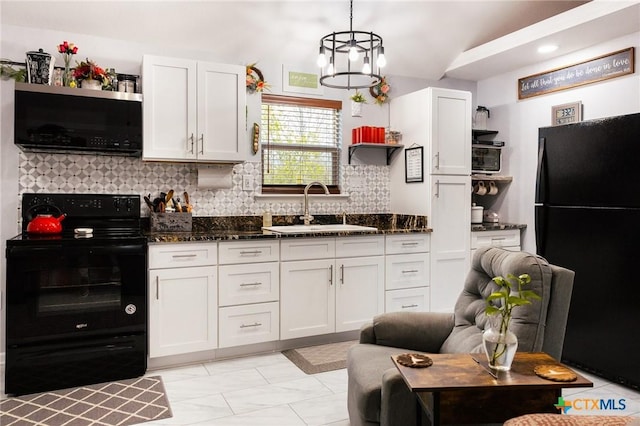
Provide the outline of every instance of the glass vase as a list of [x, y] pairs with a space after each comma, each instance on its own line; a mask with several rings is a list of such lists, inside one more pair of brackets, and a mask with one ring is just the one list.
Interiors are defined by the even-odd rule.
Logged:
[[65, 66], [64, 71], [62, 76], [62, 80], [63, 86], [68, 87], [69, 87], [72, 80], [72, 77], [70, 68], [70, 64], [72, 56], [72, 54], [63, 54], [63, 58]]
[[518, 345], [518, 341], [517, 336], [508, 329], [508, 327], [503, 327], [498, 323], [485, 330], [482, 336], [484, 349], [488, 360], [488, 364], [490, 368], [500, 371], [506, 371], [510, 370]]

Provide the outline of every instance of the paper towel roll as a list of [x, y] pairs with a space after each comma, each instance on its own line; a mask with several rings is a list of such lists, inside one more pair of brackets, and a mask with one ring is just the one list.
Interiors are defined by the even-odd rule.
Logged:
[[200, 165], [197, 170], [198, 178], [197, 184], [198, 188], [221, 189], [228, 189], [232, 187], [232, 179], [233, 165], [208, 166]]

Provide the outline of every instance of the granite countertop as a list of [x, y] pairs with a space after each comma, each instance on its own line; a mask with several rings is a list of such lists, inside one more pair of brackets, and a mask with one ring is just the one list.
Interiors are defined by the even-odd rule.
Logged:
[[491, 223], [485, 222], [481, 224], [471, 224], [471, 231], [474, 232], [484, 231], [507, 230], [520, 229], [524, 229], [528, 226], [525, 224], [501, 223]]
[[[427, 218], [423, 216], [418, 216], [391, 214], [359, 214], [355, 215], [346, 215], [346, 223], [378, 228], [378, 231], [360, 231], [281, 234], [262, 230], [262, 216], [238, 216], [192, 217], [192, 230], [188, 232], [155, 232], [150, 230], [148, 218], [143, 219], [143, 227], [150, 243], [200, 241], [213, 241], [287, 238], [302, 238], [323, 236], [327, 237], [380, 234], [419, 233], [429, 233], [433, 231], [427, 225]], [[342, 215], [316, 215], [313, 224], [317, 225], [326, 224], [342, 224]], [[303, 224], [298, 216], [273, 216], [272, 225], [292, 225]]]

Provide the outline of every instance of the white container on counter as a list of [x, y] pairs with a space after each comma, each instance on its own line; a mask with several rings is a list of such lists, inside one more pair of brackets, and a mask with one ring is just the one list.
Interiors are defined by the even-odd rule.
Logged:
[[474, 204], [473, 202], [471, 209], [471, 223], [474, 224], [481, 224], [483, 221], [483, 215], [484, 207], [480, 206], [476, 206], [475, 202]]

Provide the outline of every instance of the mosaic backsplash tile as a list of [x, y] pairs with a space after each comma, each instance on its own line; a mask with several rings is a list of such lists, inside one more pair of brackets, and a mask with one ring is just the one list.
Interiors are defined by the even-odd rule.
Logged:
[[[303, 208], [301, 196], [288, 201], [271, 201], [253, 197], [260, 194], [261, 164], [257, 162], [247, 162], [233, 166], [231, 189], [205, 189], [197, 187], [197, 168], [195, 164], [145, 162], [138, 158], [111, 156], [68, 154], [30, 153], [21, 151], [19, 155], [19, 195], [25, 192], [80, 193], [114, 193], [146, 195], [150, 193], [155, 196], [161, 191], [174, 189], [178, 195], [186, 191], [190, 194], [195, 216], [240, 216], [261, 215], [266, 209], [277, 215], [303, 214]], [[389, 213], [390, 204], [389, 171], [387, 166], [369, 165], [341, 165], [341, 189], [350, 196], [345, 199], [332, 198], [325, 202], [314, 197], [312, 214], [339, 214], [344, 212], [351, 214]], [[244, 190], [242, 184], [244, 175], [252, 175], [254, 183], [252, 189]], [[148, 216], [148, 208], [142, 203], [142, 216]]]

